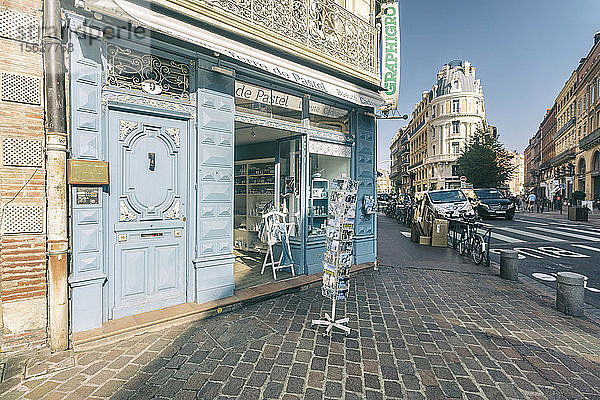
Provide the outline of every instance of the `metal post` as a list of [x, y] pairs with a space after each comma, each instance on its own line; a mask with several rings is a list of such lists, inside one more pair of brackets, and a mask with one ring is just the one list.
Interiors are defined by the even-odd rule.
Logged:
[[46, 139], [46, 182], [47, 204], [47, 243], [48, 265], [48, 324], [50, 348], [53, 352], [68, 349], [67, 257], [68, 251], [67, 222], [67, 198], [66, 175], [67, 138], [65, 104], [65, 96], [64, 55], [62, 45], [62, 28], [60, 0], [44, 0], [43, 9], [43, 30], [42, 45], [44, 49], [44, 70], [46, 117], [45, 135]]

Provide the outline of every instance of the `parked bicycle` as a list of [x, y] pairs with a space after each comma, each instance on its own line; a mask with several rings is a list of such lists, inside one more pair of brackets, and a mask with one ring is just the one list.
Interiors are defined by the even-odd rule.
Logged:
[[449, 235], [449, 239], [448, 243], [450, 247], [458, 250], [461, 255], [466, 255], [470, 256], [475, 264], [479, 265], [486, 259], [486, 265], [489, 265], [489, 243], [491, 235], [492, 226], [478, 222], [475, 218], [464, 218], [462, 219], [454, 219], [450, 220]]

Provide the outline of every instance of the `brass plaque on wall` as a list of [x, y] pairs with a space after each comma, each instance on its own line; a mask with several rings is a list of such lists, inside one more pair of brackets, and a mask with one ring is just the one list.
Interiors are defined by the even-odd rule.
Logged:
[[67, 175], [69, 184], [101, 185], [109, 185], [109, 163], [106, 161], [82, 160], [69, 159], [67, 166]]

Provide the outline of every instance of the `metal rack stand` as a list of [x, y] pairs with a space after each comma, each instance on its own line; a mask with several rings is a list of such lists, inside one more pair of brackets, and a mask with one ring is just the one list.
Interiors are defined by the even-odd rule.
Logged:
[[332, 300], [332, 307], [331, 314], [325, 313], [325, 319], [312, 319], [312, 325], [327, 326], [324, 335], [328, 334], [334, 327], [339, 329], [347, 335], [352, 331], [346, 324], [350, 321], [348, 317], [336, 319], [336, 309], [337, 301], [346, 298], [349, 290], [349, 271], [352, 258], [352, 240], [354, 229], [354, 216], [356, 212], [356, 195], [358, 182], [346, 179], [333, 179], [331, 187], [331, 197], [329, 205], [329, 216], [326, 229], [327, 243], [327, 251], [324, 258], [323, 265], [324, 272], [322, 294]]

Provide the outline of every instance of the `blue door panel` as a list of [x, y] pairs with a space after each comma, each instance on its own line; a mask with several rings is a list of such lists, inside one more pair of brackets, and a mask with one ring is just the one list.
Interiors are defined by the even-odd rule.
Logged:
[[109, 213], [110, 233], [113, 237], [113, 277], [109, 277], [109, 283], [113, 285], [112, 317], [117, 318], [174, 305], [185, 302], [187, 286], [186, 271], [186, 216], [189, 180], [189, 169], [187, 163], [188, 121], [115, 111], [111, 111], [109, 116], [111, 176], [111, 187]]

